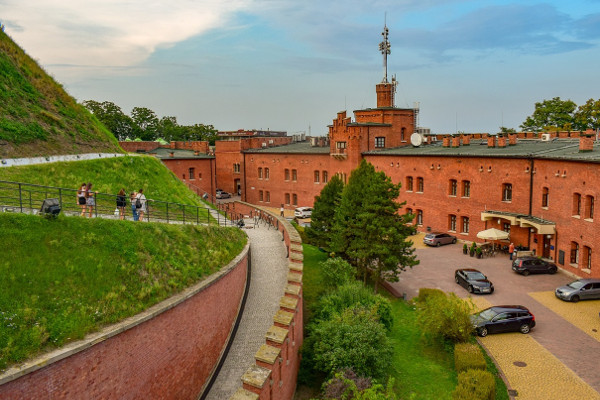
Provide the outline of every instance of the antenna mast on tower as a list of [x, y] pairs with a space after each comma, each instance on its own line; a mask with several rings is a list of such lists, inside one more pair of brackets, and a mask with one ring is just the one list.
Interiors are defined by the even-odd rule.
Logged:
[[391, 52], [391, 45], [388, 39], [389, 31], [386, 24], [386, 16], [384, 19], [384, 29], [382, 33], [383, 41], [379, 45], [379, 49], [383, 55], [383, 71], [384, 73], [382, 83], [388, 83], [387, 76], [387, 57]]

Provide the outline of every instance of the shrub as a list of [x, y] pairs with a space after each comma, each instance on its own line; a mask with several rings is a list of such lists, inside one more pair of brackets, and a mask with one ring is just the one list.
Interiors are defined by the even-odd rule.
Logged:
[[455, 367], [457, 373], [463, 372], [469, 369], [475, 369], [486, 370], [486, 361], [478, 345], [469, 343], [459, 343], [455, 345], [454, 351]]
[[453, 342], [465, 342], [469, 341], [473, 332], [473, 327], [470, 317], [473, 307], [472, 302], [467, 302], [459, 298], [453, 293], [447, 294], [443, 293], [434, 295], [435, 292], [427, 292], [428, 294], [423, 301], [419, 295], [419, 301], [417, 302], [418, 322], [424, 335], [435, 337], [440, 337], [451, 340]]
[[458, 378], [458, 384], [452, 396], [453, 400], [493, 400], [495, 397], [495, 381], [493, 376], [490, 372], [476, 369], [472, 369], [459, 373]]
[[367, 308], [372, 308], [375, 312], [377, 318], [389, 331], [393, 324], [392, 308], [389, 301], [381, 296], [374, 294], [369, 288], [363, 287], [360, 283], [354, 282], [339, 287], [333, 292], [323, 297], [319, 302], [317, 308], [316, 319], [323, 320], [328, 320], [333, 319], [334, 315], [342, 313], [346, 309], [353, 308], [360, 306]]
[[419, 302], [422, 302], [427, 301], [428, 298], [432, 296], [445, 296], [445, 292], [439, 289], [427, 288], [420, 288], [419, 290], [419, 294], [416, 300]]
[[313, 353], [315, 369], [323, 372], [331, 376], [337, 371], [343, 368], [351, 368], [359, 375], [380, 378], [386, 376], [392, 359], [392, 348], [384, 327], [379, 321], [374, 308], [354, 307], [334, 316], [331, 320], [324, 320], [317, 323], [312, 334], [316, 339], [314, 343]]
[[329, 288], [336, 288], [351, 282], [354, 281], [355, 270], [353, 266], [346, 261], [339, 257], [331, 258], [319, 263], [322, 275], [323, 284]]
[[360, 378], [351, 370], [348, 370], [336, 373], [335, 377], [324, 384], [324, 390], [323, 399], [352, 400], [396, 400], [398, 398], [393, 389], [394, 382], [393, 378], [388, 379], [386, 387], [380, 384], [374, 383], [368, 378]]

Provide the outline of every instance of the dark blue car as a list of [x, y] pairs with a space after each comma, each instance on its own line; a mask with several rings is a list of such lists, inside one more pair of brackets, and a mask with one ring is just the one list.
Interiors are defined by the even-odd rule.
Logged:
[[535, 317], [526, 307], [518, 305], [503, 305], [501, 306], [494, 306], [486, 309], [478, 313], [471, 315], [471, 319], [476, 332], [479, 336], [484, 337], [490, 333], [513, 332], [520, 332], [526, 334], [536, 325]]

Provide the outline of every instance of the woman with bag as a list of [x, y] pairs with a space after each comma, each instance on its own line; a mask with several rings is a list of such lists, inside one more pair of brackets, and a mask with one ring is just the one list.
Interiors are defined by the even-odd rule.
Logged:
[[80, 216], [85, 216], [86, 206], [86, 193], [87, 187], [86, 183], [82, 183], [80, 186], [79, 190], [77, 192], [77, 196], [78, 204], [81, 208], [81, 212]]
[[119, 192], [116, 198], [116, 205], [118, 209], [119, 213], [119, 219], [121, 220], [125, 219], [124, 218], [126, 203], [125, 190], [123, 187]]
[[136, 196], [136, 201], [135, 203], [136, 209], [138, 213], [138, 219], [139, 221], [143, 221], [143, 217], [145, 212], [146, 212], [146, 206], [147, 200], [144, 194], [143, 193], [143, 189], [139, 189], [139, 190]]

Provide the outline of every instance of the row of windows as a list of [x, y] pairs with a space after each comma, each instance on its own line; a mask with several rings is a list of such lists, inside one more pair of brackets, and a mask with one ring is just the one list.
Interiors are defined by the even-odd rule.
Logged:
[[[297, 194], [293, 193], [294, 194], [286, 193], [285, 194], [285, 203], [286, 205], [290, 205], [297, 206], [298, 202], [298, 199]], [[270, 191], [267, 191], [259, 190], [259, 202], [264, 202], [269, 203], [271, 202]]]
[[[270, 175], [269, 168], [267, 167], [265, 168], [264, 169], [264, 179], [266, 179], [268, 180]], [[264, 168], [260, 167], [258, 169], [258, 179], [263, 179], [263, 169]]]
[[[460, 192], [462, 197], [470, 197], [470, 181], [464, 180], [461, 183], [461, 190]], [[454, 179], [451, 179], [449, 185], [449, 195], [452, 196], [457, 196], [458, 192], [458, 181]]]
[[[572, 216], [579, 216], [583, 215], [585, 219], [593, 219], [594, 211], [594, 196], [586, 195], [584, 199], [580, 193], [574, 193], [573, 198], [573, 207]], [[583, 207], [581, 206], [584, 201]]]
[[233, 172], [235, 173], [239, 173], [241, 172], [240, 163], [234, 163], [233, 166]]
[[[424, 179], [421, 177], [417, 177], [417, 188], [416, 192], [418, 192], [422, 193], [424, 190]], [[412, 192], [413, 190], [413, 177], [410, 176], [406, 178], [406, 191]]]
[[570, 263], [575, 265], [576, 267], [579, 266], [580, 260], [580, 256], [583, 256], [582, 263], [582, 267], [586, 269], [590, 269], [591, 271], [592, 265], [592, 249], [587, 246], [583, 246], [582, 255], [581, 253], [579, 244], [576, 242], [571, 242]]
[[267, 191], [259, 190], [259, 202], [269, 202], [271, 201], [270, 196], [270, 191]]

